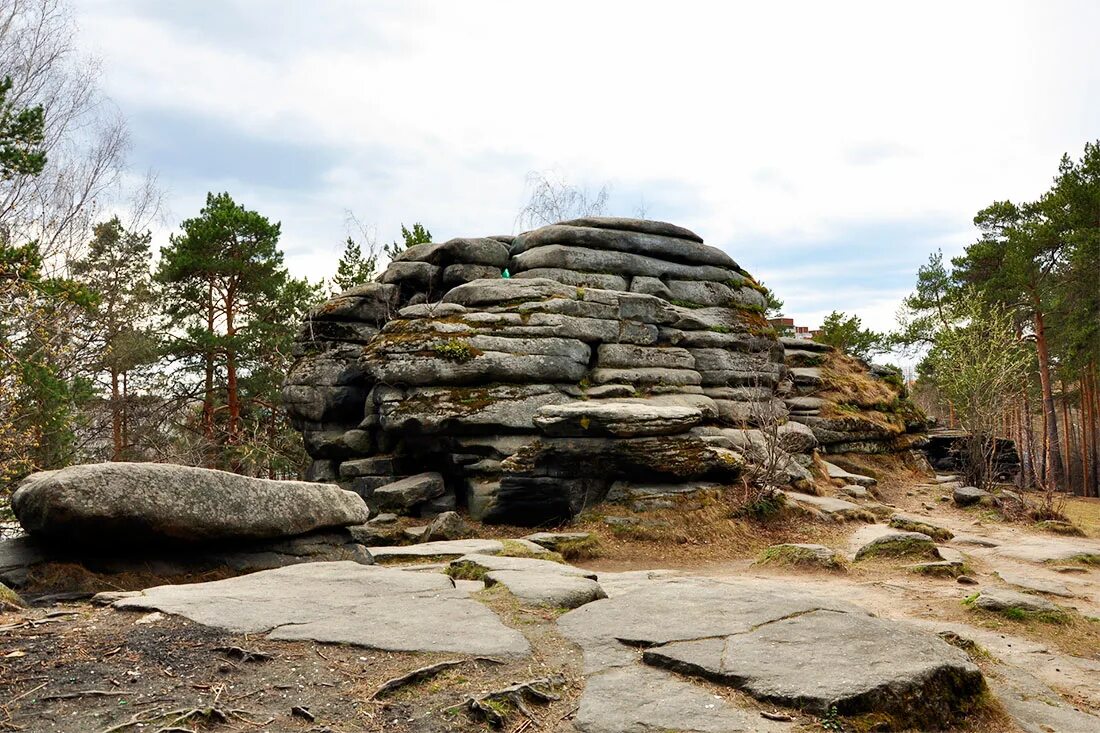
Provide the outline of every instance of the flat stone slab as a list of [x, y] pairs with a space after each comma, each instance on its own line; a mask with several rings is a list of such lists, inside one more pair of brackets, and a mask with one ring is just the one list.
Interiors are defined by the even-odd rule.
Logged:
[[849, 483], [865, 487], [875, 486], [878, 482], [874, 478], [852, 473], [834, 464], [827, 461], [823, 461], [825, 467], [827, 472], [827, 476], [831, 479], [843, 480]]
[[1095, 565], [1100, 565], [1100, 543], [1092, 540], [1049, 537], [1029, 537], [1002, 544], [995, 549], [994, 554], [1037, 563], [1061, 563], [1069, 561], [1083, 561]]
[[182, 616], [198, 623], [237, 633], [265, 634], [272, 639], [299, 640], [348, 644], [389, 651], [448, 652], [481, 655], [525, 656], [531, 649], [521, 633], [504, 625], [492, 611], [454, 587], [448, 576], [432, 573], [414, 573], [347, 562], [329, 562], [291, 566], [212, 582], [154, 587], [112, 600], [116, 609], [155, 610]]
[[653, 405], [642, 403], [581, 401], [558, 405], [551, 405], [540, 408], [533, 419], [535, 426], [549, 436], [598, 436], [631, 437], [673, 435], [686, 432], [702, 421], [702, 412], [697, 408]]
[[476, 568], [483, 572], [504, 571], [517, 571], [538, 574], [559, 575], [586, 578], [593, 580], [597, 579], [596, 573], [569, 565], [546, 560], [478, 554], [468, 554], [450, 562], [450, 567], [455, 569]]
[[1064, 584], [1056, 581], [1032, 576], [1018, 571], [1007, 569], [996, 569], [996, 573], [1005, 583], [1030, 591], [1068, 598], [1075, 597], [1071, 590]]
[[975, 607], [990, 611], [1006, 611], [1012, 609], [1016, 609], [1029, 613], [1062, 613], [1062, 609], [1050, 601], [1037, 596], [1001, 588], [983, 590], [973, 602]]
[[580, 645], [585, 653], [585, 667], [591, 671], [610, 665], [632, 663], [637, 659], [637, 648], [677, 641], [747, 632], [756, 626], [786, 617], [824, 608], [866, 615], [864, 611], [850, 604], [821, 598], [814, 594], [792, 590], [788, 583], [769, 581], [721, 581], [712, 579], [670, 576], [648, 572], [636, 574], [629, 591], [617, 593], [613, 581], [608, 588], [610, 598], [585, 605], [560, 617], [558, 623], [564, 635]]
[[[427, 542], [414, 545], [373, 547], [367, 548], [378, 563], [396, 559], [438, 557], [458, 557], [469, 554], [496, 555], [504, 552], [505, 546], [501, 540], [485, 539], [467, 539], [446, 541]], [[546, 549], [532, 542], [517, 539], [527, 551], [538, 554], [549, 552]]]
[[627, 666], [610, 668], [587, 677], [574, 724], [582, 733], [656, 733], [666, 731], [681, 731], [685, 733], [770, 733], [790, 730], [790, 725], [765, 719], [756, 712], [735, 707], [707, 690], [660, 669], [634, 664]]
[[486, 587], [500, 583], [523, 604], [528, 605], [573, 609], [594, 601], [608, 597], [596, 581], [589, 578], [553, 572], [537, 571], [498, 570], [489, 572], [484, 576]]
[[719, 682], [741, 689], [757, 699], [822, 714], [834, 707], [843, 715], [880, 712], [932, 726], [949, 722], [951, 709], [969, 701], [985, 689], [981, 673], [964, 652], [935, 637], [899, 623], [869, 617], [819, 610], [763, 625], [742, 634], [672, 643], [645, 651], [643, 658], [646, 663]]
[[593, 534], [586, 532], [537, 532], [522, 538], [528, 542], [532, 542], [551, 551], [558, 551], [561, 547], [573, 544], [589, 542], [594, 539]]
[[805, 508], [817, 511], [823, 514], [845, 518], [850, 517], [857, 517], [865, 513], [864, 507], [849, 501], [833, 497], [816, 496], [797, 492], [785, 491], [784, 494], [788, 501]]

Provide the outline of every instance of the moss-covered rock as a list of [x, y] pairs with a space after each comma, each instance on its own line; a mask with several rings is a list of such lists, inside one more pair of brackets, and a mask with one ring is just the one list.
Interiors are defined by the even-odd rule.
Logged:
[[935, 543], [931, 537], [925, 534], [917, 532], [894, 532], [877, 537], [861, 547], [857, 552], [855, 557], [856, 561], [877, 558], [906, 558], [915, 557], [939, 560]]
[[789, 543], [770, 546], [764, 551], [756, 563], [762, 565], [781, 565], [807, 567], [819, 567], [831, 570], [843, 569], [844, 565], [839, 554], [831, 548], [822, 545]]

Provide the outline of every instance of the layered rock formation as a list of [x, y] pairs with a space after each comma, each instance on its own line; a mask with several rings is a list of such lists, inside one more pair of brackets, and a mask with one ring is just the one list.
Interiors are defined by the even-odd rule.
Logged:
[[460, 505], [487, 521], [535, 524], [562, 519], [605, 497], [612, 483], [663, 484], [693, 481], [732, 482], [768, 443], [753, 424], [778, 423], [787, 481], [805, 481], [816, 439], [806, 426], [788, 422], [782, 398], [791, 388], [782, 347], [764, 317], [763, 289], [727, 255], [688, 230], [663, 222], [589, 217], [545, 227], [518, 236], [455, 240], [412, 247], [397, 258], [376, 282], [348, 291], [317, 308], [303, 326], [297, 345], [299, 357], [284, 386], [285, 401], [314, 461], [308, 475], [313, 480], [338, 481], [371, 501], [374, 490], [401, 477], [428, 471], [441, 474], [447, 491], [418, 508], [428, 513]]
[[826, 345], [798, 338], [782, 338], [781, 342], [785, 349], [785, 362], [789, 368], [793, 389], [785, 400], [791, 420], [809, 427], [823, 453], [895, 453], [917, 447], [923, 442], [926, 420], [921, 410], [908, 399], [900, 369], [867, 365]]

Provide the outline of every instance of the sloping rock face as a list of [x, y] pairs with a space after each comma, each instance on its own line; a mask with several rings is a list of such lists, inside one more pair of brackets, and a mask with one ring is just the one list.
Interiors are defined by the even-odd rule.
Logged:
[[[455, 240], [409, 248], [373, 283], [351, 290], [317, 308], [300, 330], [296, 362], [284, 384], [285, 401], [314, 461], [308, 475], [312, 480], [340, 482], [372, 503], [374, 491], [401, 478], [429, 471], [442, 475], [447, 493], [431, 501], [456, 503], [484, 520], [533, 525], [564, 519], [603, 499], [614, 481], [667, 484], [703, 480], [727, 484], [741, 476], [765, 437], [753, 426], [765, 420], [788, 422], [782, 397], [792, 389], [782, 346], [765, 320], [762, 288], [723, 251], [705, 245], [695, 233], [670, 224], [632, 219], [588, 218], [548, 226], [518, 236]], [[806, 481], [816, 437], [800, 425], [782, 432], [790, 482]], [[430, 515], [434, 508], [424, 503], [406, 510]]]
[[819, 450], [825, 453], [857, 453], [880, 454], [896, 453], [918, 447], [925, 441], [926, 416], [908, 397], [901, 373], [893, 367], [869, 366], [829, 346], [800, 338], [782, 338], [786, 365], [790, 368], [792, 388], [785, 401], [792, 422], [807, 426], [816, 438]]

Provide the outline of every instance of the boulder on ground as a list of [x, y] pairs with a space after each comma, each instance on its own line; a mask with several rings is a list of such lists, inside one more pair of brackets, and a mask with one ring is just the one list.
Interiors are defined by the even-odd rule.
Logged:
[[465, 539], [473, 532], [469, 526], [456, 511], [445, 511], [434, 518], [421, 537], [421, 542]]
[[962, 486], [954, 489], [953, 494], [954, 502], [961, 507], [975, 505], [992, 496], [988, 492], [973, 486]]
[[290, 537], [320, 529], [361, 524], [369, 519], [369, 509], [358, 495], [333, 485], [260, 479], [214, 470], [165, 464], [120, 462], [82, 465], [33, 474], [25, 479], [12, 497], [12, 508], [24, 528], [33, 536], [70, 544], [105, 545], [144, 542], [200, 542]]
[[906, 532], [902, 531], [883, 534], [860, 547], [855, 556], [856, 560], [880, 557], [918, 557], [939, 558], [936, 546], [932, 538], [925, 534], [918, 532]]
[[839, 553], [828, 547], [816, 544], [789, 543], [770, 546], [764, 552], [757, 564], [774, 564], [800, 566], [816, 566], [831, 569], [841, 568], [842, 564]]
[[446, 493], [442, 476], [437, 473], [427, 472], [399, 480], [376, 488], [371, 495], [372, 500], [380, 511], [388, 511], [409, 515], [416, 506]]

